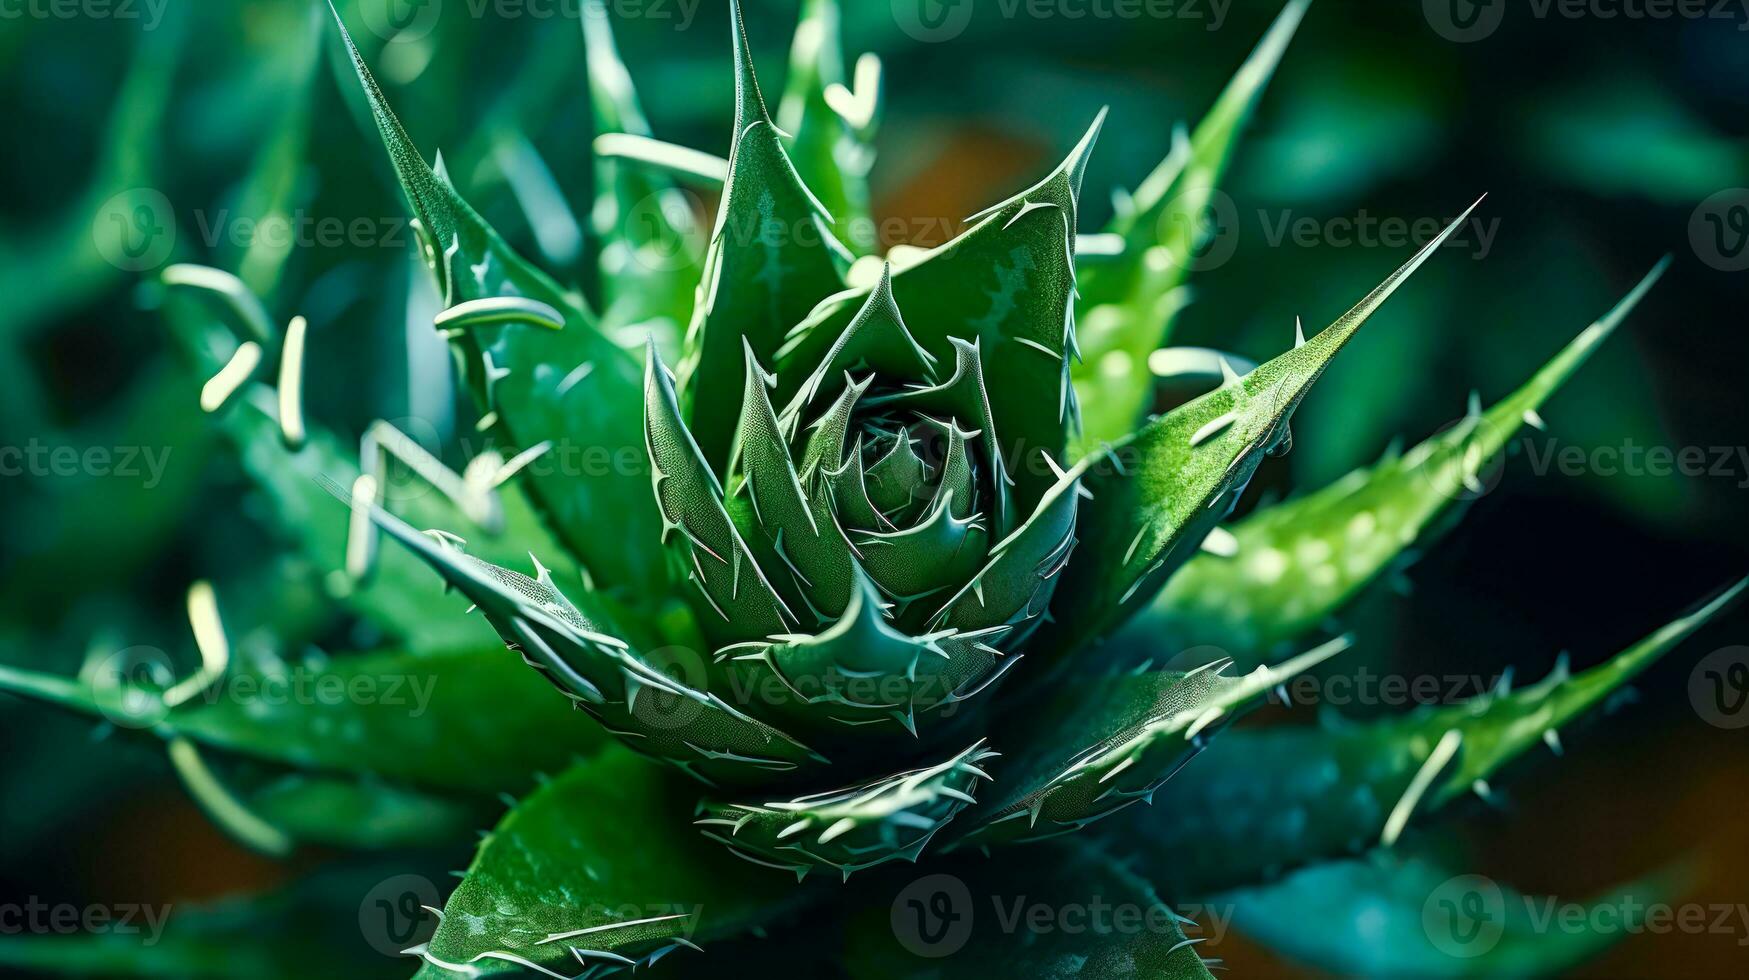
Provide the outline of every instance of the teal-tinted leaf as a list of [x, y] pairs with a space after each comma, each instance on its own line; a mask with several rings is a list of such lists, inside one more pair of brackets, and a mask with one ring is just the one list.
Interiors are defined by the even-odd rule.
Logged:
[[894, 884], [877, 892], [848, 925], [844, 965], [855, 980], [886, 980], [896, 977], [966, 980], [991, 976], [1104, 980], [1213, 980], [1199, 952], [1201, 940], [1185, 938], [1196, 923], [1182, 917], [1144, 880], [1102, 851], [1078, 840], [1044, 844], [1025, 861], [1000, 860], [949, 865], [946, 873], [923, 874], [913, 879], [895, 876]]
[[[637, 751], [670, 762], [709, 783], [765, 777], [825, 760], [793, 739], [736, 707], [749, 699], [731, 687], [726, 671], [712, 671], [698, 652], [673, 647], [659, 653], [670, 654], [655, 661], [601, 630], [560, 592], [545, 569], [537, 565], [538, 579], [483, 562], [378, 510], [372, 514], [382, 527], [425, 561], [482, 611], [507, 645], [516, 650], [572, 702]], [[735, 704], [712, 692], [713, 686], [734, 696]]]
[[[1562, 975], [1630, 934], [1628, 928], [1598, 928], [1593, 923], [1614, 920], [1619, 910], [1666, 904], [1672, 898], [1665, 882], [1639, 881], [1575, 906], [1589, 913], [1572, 929], [1567, 917], [1573, 904], [1531, 896], [1479, 875], [1459, 875], [1424, 858], [1379, 851], [1366, 857], [1304, 869], [1274, 884], [1232, 893], [1213, 901], [1231, 907], [1233, 928], [1291, 958], [1339, 977], [1508, 978]], [[1606, 921], [1589, 914], [1592, 909], [1608, 909]], [[1562, 918], [1558, 926], [1547, 917], [1559, 908]]]
[[1266, 657], [1311, 633], [1413, 548], [1423, 548], [1465, 502], [1485, 490], [1480, 480], [1524, 424], [1541, 425], [1541, 407], [1626, 318], [1665, 269], [1663, 262], [1607, 315], [1589, 327], [1514, 393], [1400, 456], [1356, 472], [1317, 493], [1264, 509], [1229, 529], [1238, 545], [1230, 555], [1203, 552], [1190, 559], [1133, 627], [1157, 635], [1163, 629], [1184, 646], [1212, 644], [1249, 659]]
[[[1034, 186], [971, 218], [972, 226], [961, 235], [895, 269], [890, 287], [919, 345], [943, 364], [956, 359], [952, 338], [976, 342], [1002, 456], [1016, 481], [1016, 513], [1029, 514], [1056, 479], [1050, 464], [1061, 460], [1076, 410], [1068, 363], [1076, 356], [1073, 298], [1075, 289], [1074, 250], [1081, 180], [1103, 113], [1062, 164]], [[830, 351], [878, 285], [842, 293], [819, 305], [792, 333], [778, 359], [779, 397], [788, 397]]]
[[1102, 635], [1145, 604], [1229, 511], [1266, 455], [1291, 445], [1289, 424], [1294, 411], [1334, 357], [1387, 298], [1467, 220], [1468, 211], [1347, 313], [1313, 338], [1241, 377], [1231, 373], [1220, 387], [1152, 421], [1133, 436], [1088, 459], [1085, 483], [1093, 497], [1083, 521], [1081, 560], [1072, 562], [1048, 644], [1062, 650]]
[[1092, 448], [1128, 435], [1149, 409], [1154, 384], [1147, 363], [1150, 354], [1163, 343], [1172, 316], [1182, 304], [1175, 295], [1203, 256], [1202, 252], [1221, 219], [1212, 202], [1238, 140], [1309, 6], [1309, 0], [1292, 0], [1188, 140], [1180, 144], [1127, 200], [1123, 199], [1109, 231], [1124, 241], [1120, 258], [1088, 268], [1081, 300], [1084, 361], [1075, 368], [1075, 381], [1082, 393], [1084, 445]]
[[780, 633], [797, 620], [766, 577], [725, 508], [723, 487], [688, 426], [682, 420], [673, 381], [652, 343], [647, 354], [645, 396], [645, 439], [655, 494], [663, 524], [663, 541], [673, 531], [679, 531], [692, 582], [707, 609], [700, 612], [701, 625], [707, 636], [720, 645], [751, 640]]
[[[1543, 682], [1516, 692], [1501, 691], [1453, 706], [1424, 709], [1388, 720], [1235, 731], [1214, 742], [1206, 754], [1160, 790], [1154, 808], [1130, 810], [1107, 825], [1114, 838], [1141, 844], [1149, 870], [1186, 897], [1246, 885], [1300, 864], [1359, 852], [1379, 843], [1397, 812], [1397, 827], [1417, 812], [1425, 814], [1470, 791], [1490, 791], [1485, 780], [1591, 708], [1608, 701], [1644, 669], [1722, 611], [1746, 587], [1741, 583], [1703, 608], [1660, 629], [1601, 666], [1571, 676], [1562, 667]], [[1419, 798], [1406, 797], [1418, 774], [1426, 769]], [[1445, 761], [1428, 766], [1437, 752]], [[1455, 748], [1446, 738], [1455, 731]]]
[[[611, 332], [625, 330], [650, 332], [676, 341], [691, 317], [704, 242], [689, 201], [666, 176], [612, 157], [596, 156], [596, 198], [591, 220], [600, 242], [599, 262], [603, 305], [603, 327]], [[628, 70], [618, 54], [604, 0], [589, 0], [581, 18], [591, 101], [597, 137], [628, 136], [648, 138], [651, 134]]]
[[715, 223], [679, 370], [687, 419], [712, 470], [723, 473], [738, 416], [743, 345], [749, 345], [761, 363], [772, 363], [787, 332], [804, 318], [816, 303], [842, 288], [841, 272], [849, 257], [831, 231], [832, 218], [804, 184], [781, 143], [757, 86], [738, 1], [733, 3], [736, 103], [737, 109], [729, 172]]
[[845, 70], [838, 0], [806, 0], [791, 47], [789, 72], [777, 117], [778, 128], [792, 135], [790, 152], [799, 175], [833, 217], [836, 237], [858, 255], [872, 254], [879, 246], [870, 217], [867, 178], [874, 156], [872, 142], [878, 111], [879, 63], [868, 54], [858, 64], [854, 90]]
[[[417, 152], [342, 26], [341, 31], [400, 183], [419, 225], [423, 257], [432, 269], [447, 307], [467, 301], [511, 296], [536, 301], [562, 313], [565, 327], [555, 332], [514, 323], [452, 333], [469, 384], [487, 414], [484, 419], [508, 444], [526, 449], [550, 440], [554, 459], [530, 465], [527, 480], [532, 497], [565, 544], [605, 588], [620, 589], [635, 597], [660, 595], [666, 568], [658, 549], [625, 544], [654, 539], [661, 526], [637, 468], [622, 461], [637, 458], [639, 377], [636, 361], [601, 332], [581, 302], [516, 254], [502, 239]], [[588, 466], [588, 479], [576, 475], [577, 460]], [[595, 474], [599, 459], [610, 460], [606, 473]]]
[[832, 868], [848, 879], [853, 872], [900, 859], [915, 861], [934, 836], [974, 799], [980, 782], [990, 778], [980, 765], [995, 755], [980, 742], [942, 762], [838, 790], [787, 800], [755, 804], [707, 803], [697, 824], [709, 835], [749, 861], [797, 873], [798, 881], [815, 868]]
[[802, 896], [793, 883], [743, 863], [687, 825], [694, 801], [685, 788], [629, 752], [610, 750], [564, 773], [520, 802], [485, 839], [460, 886], [449, 898], [435, 936], [417, 951], [428, 963], [421, 976], [441, 977], [511, 972], [530, 965], [568, 977], [588, 968], [649, 961], [681, 946], [694, 948], [769, 924]]
[[977, 828], [958, 843], [976, 846], [1038, 840], [1075, 831], [1137, 802], [1152, 799], [1156, 790], [1234, 716], [1275, 686], [1349, 647], [1343, 638], [1275, 668], [1259, 668], [1244, 676], [1224, 677], [1225, 663], [1209, 664], [1187, 673], [1143, 669], [1089, 682], [1070, 681], [1062, 685], [1041, 713], [1022, 707], [1009, 716], [997, 740], [1010, 750], [995, 768], [996, 790], [967, 818]]
[[487, 794], [523, 788], [535, 772], [563, 767], [577, 754], [591, 752], [604, 741], [595, 727], [571, 711], [515, 659], [498, 651], [476, 649], [419, 656], [392, 653], [351, 655], [291, 666], [282, 673], [238, 672], [203, 691], [178, 699], [175, 686], [95, 675], [81, 682], [0, 666], [0, 691], [32, 698], [171, 739], [181, 739], [250, 759], [319, 772], [366, 775], [434, 789]]

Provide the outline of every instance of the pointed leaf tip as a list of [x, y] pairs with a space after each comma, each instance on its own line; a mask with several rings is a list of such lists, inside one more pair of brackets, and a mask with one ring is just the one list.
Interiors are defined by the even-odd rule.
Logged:
[[745, 26], [741, 0], [730, 0], [730, 17], [732, 26], [736, 96], [736, 139], [749, 126], [756, 122], [770, 123], [769, 113], [757, 82], [753, 58]]

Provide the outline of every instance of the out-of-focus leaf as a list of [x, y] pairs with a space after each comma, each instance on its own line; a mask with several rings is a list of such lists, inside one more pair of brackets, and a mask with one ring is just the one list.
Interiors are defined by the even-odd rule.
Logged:
[[[0, 666], [0, 691], [106, 719], [122, 727], [150, 732], [166, 739], [185, 738], [206, 747], [297, 768], [334, 773], [367, 774], [429, 788], [486, 794], [522, 788], [536, 772], [558, 770], [579, 754], [592, 752], [604, 741], [597, 727], [578, 715], [519, 662], [501, 651], [476, 650], [424, 655], [363, 654], [293, 665], [278, 673], [239, 672], [172, 705], [174, 688], [159, 678], [105, 676], [103, 668], [83, 682]], [[153, 660], [145, 668], [168, 670]]]
[[[1561, 975], [1629, 935], [1632, 920], [1602, 928], [1591, 910], [1653, 906], [1670, 900], [1669, 888], [1651, 879], [1630, 883], [1585, 903], [1564, 903], [1554, 898], [1525, 895], [1481, 875], [1456, 875], [1427, 859], [1380, 851], [1361, 859], [1340, 861], [1301, 870], [1276, 883], [1220, 896], [1211, 903], [1232, 908], [1232, 927], [1302, 963], [1333, 975], [1356, 977], [1497, 978]], [[1579, 929], [1568, 925], [1571, 907], [1586, 911]]]
[[[792, 45], [788, 77], [776, 120], [779, 129], [792, 135], [791, 152], [798, 173], [832, 217], [836, 237], [858, 255], [872, 254], [879, 246], [870, 217], [867, 178], [874, 154], [871, 142], [878, 112], [879, 61], [860, 61], [854, 89], [845, 69], [838, 0], [808, 0], [803, 6]], [[855, 113], [855, 118], [847, 117], [843, 109]]]
[[1216, 226], [1223, 218], [1212, 202], [1243, 130], [1304, 15], [1310, 0], [1296, 0], [1288, 5], [1187, 142], [1179, 145], [1120, 207], [1108, 231], [1124, 239], [1121, 259], [1089, 268], [1080, 297], [1083, 362], [1074, 369], [1074, 378], [1082, 397], [1083, 445], [1090, 448], [1131, 434], [1152, 402], [1153, 380], [1147, 364], [1149, 354], [1161, 345], [1177, 302], [1174, 295], [1197, 264], [1209, 239], [1226, 230]]
[[1179, 916], [1148, 883], [1099, 850], [1077, 839], [1043, 845], [1025, 861], [1005, 860], [954, 865], [945, 873], [925, 874], [878, 894], [848, 923], [844, 965], [856, 980], [910, 977], [951, 980], [988, 977], [1074, 977], [1089, 980], [1213, 980], [1199, 950], [1200, 939], [1187, 939], [1183, 930], [1196, 924]]

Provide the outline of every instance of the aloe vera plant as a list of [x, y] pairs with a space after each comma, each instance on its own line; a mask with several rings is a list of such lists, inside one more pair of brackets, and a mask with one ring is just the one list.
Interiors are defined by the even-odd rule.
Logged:
[[[336, 576], [327, 597], [373, 625], [384, 643], [316, 666], [344, 682], [408, 676], [432, 682], [417, 714], [354, 703], [243, 710], [219, 694], [271, 678], [283, 666], [231, 657], [210, 589], [190, 592], [202, 671], [123, 684], [0, 667], [0, 690], [104, 718], [163, 741], [189, 788], [227, 831], [268, 853], [316, 842], [363, 850], [452, 842], [500, 810], [426, 941], [408, 947], [423, 976], [596, 975], [648, 966], [733, 972], [823, 962], [850, 976], [963, 976], [997, 963], [1022, 975], [1207, 977], [1217, 957], [1171, 912], [1144, 931], [973, 932], [948, 951], [901, 925], [909, 901], [935, 907], [894, 864], [929, 866], [970, 901], [1023, 892], [1050, 903], [1227, 901], [1257, 936], [1329, 969], [1459, 973], [1404, 927], [1438, 879], [1427, 860], [1387, 854], [1407, 833], [1603, 702], [1734, 600], [1742, 585], [1595, 668], [1400, 718], [1220, 732], [1281, 684], [1349, 649], [1322, 629], [1358, 593], [1449, 526], [1468, 488], [1649, 291], [1662, 267], [1499, 405], [1376, 467], [1224, 526], [1265, 458], [1290, 448], [1292, 414], [1343, 347], [1465, 219], [1419, 250], [1327, 327], [1243, 374], [1223, 357], [1212, 389], [1159, 415], [1145, 361], [1163, 342], [1198, 241], [1201, 213], [1308, 4], [1291, 2], [1207, 117], [1121, 205], [1098, 251], [1078, 240], [1085, 175], [1104, 114], [1045, 176], [976, 215], [944, 246], [881, 253], [860, 229], [879, 105], [879, 62], [845, 66], [833, 0], [808, 0], [776, 112], [760, 88], [738, 5], [733, 5], [734, 136], [727, 161], [655, 141], [598, 4], [582, 18], [600, 164], [594, 203], [601, 309], [513, 251], [402, 126], [337, 12], [339, 27], [443, 305], [437, 316], [493, 445], [457, 475], [390, 426], [373, 427], [357, 460], [301, 408], [302, 322], [283, 332], [250, 283], [274, 282], [273, 257], [257, 257], [245, 280], [216, 269], [172, 266], [164, 285], [220, 299], [239, 329], [178, 328], [189, 353], [214, 377], [203, 399], [288, 534]], [[1545, 946], [1516, 935], [1465, 969], [1544, 973], [1596, 950], [1604, 938]], [[1391, 946], [1368, 960], [1358, 938], [1296, 911], [1332, 898], [1387, 908]], [[407, 496], [387, 492], [386, 455], [400, 458], [437, 489]], [[190, 974], [224, 959], [198, 940], [175, 948]], [[709, 226], [684, 206], [683, 186], [720, 195]], [[0, 944], [0, 961], [56, 966], [40, 947]], [[1241, 659], [1168, 664], [1181, 649], [1213, 644]], [[107, 946], [61, 960], [128, 970]]]

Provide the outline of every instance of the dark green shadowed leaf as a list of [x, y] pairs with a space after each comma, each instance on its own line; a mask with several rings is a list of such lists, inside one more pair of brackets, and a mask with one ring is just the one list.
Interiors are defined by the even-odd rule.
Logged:
[[990, 778], [980, 765], [995, 755], [979, 743], [939, 763], [839, 790], [788, 800], [754, 804], [706, 803], [697, 822], [707, 835], [751, 862], [795, 873], [799, 881], [816, 868], [836, 869], [846, 880], [855, 871], [902, 859], [914, 862], [936, 834], [974, 799], [980, 783]]
[[[742, 782], [826, 761], [797, 741], [735, 707], [747, 701], [728, 686], [733, 678], [712, 669], [700, 652], [675, 646], [644, 653], [601, 631], [560, 593], [543, 567], [537, 579], [478, 561], [378, 510], [372, 515], [384, 529], [426, 561], [452, 586], [477, 605], [508, 646], [516, 650], [568, 699], [637, 751], [671, 763], [707, 783]], [[736, 695], [733, 703], [713, 692], [713, 687]]]
[[799, 178], [768, 115], [755, 78], [737, 1], [733, 9], [737, 112], [728, 178], [712, 233], [679, 374], [687, 421], [695, 432], [705, 460], [714, 472], [724, 472], [738, 417], [743, 344], [749, 345], [762, 363], [773, 363], [785, 335], [821, 300], [842, 288], [842, 271], [850, 257], [831, 232], [832, 218]]
[[[1628, 936], [1645, 919], [1617, 919], [1624, 909], [1664, 906], [1674, 897], [1668, 881], [1640, 880], [1579, 904], [1526, 895], [1484, 876], [1460, 874], [1420, 857], [1382, 852], [1302, 870], [1275, 884], [1223, 895], [1212, 901], [1233, 911], [1232, 928], [1301, 963], [1337, 976], [1445, 978], [1504, 978], [1566, 975], [1569, 971]], [[1569, 918], [1575, 908], [1585, 913], [1576, 929]]]
[[844, 966], [855, 980], [887, 980], [898, 977], [938, 980], [985, 980], [996, 977], [1096, 980], [1213, 980], [1199, 951], [1210, 951], [1196, 935], [1196, 923], [1178, 915], [1152, 885], [1101, 850], [1076, 839], [1043, 844], [1025, 860], [967, 861], [909, 878], [895, 876], [891, 885], [876, 890], [867, 905], [848, 922]]
[[[1487, 779], [1529, 750], [1560, 741], [1549, 735], [1620, 692], [1633, 678], [1713, 618], [1744, 591], [1743, 582], [1703, 608], [1660, 629], [1601, 666], [1571, 676], [1562, 666], [1542, 683], [1514, 692], [1498, 691], [1454, 706], [1422, 709], [1396, 718], [1365, 722], [1328, 721], [1318, 726], [1231, 731], [1158, 793], [1154, 808], [1130, 810], [1099, 830], [1142, 847], [1146, 869], [1183, 896], [1195, 896], [1252, 883], [1298, 865], [1360, 852], [1401, 831], [1413, 815], [1430, 813], [1467, 792], [1491, 793]], [[1410, 794], [1420, 776], [1420, 792]]]
[[1265, 455], [1291, 445], [1289, 424], [1294, 411], [1334, 357], [1366, 321], [1468, 218], [1468, 211], [1351, 310], [1312, 339], [1266, 363], [1241, 378], [1230, 372], [1222, 386], [1152, 421], [1138, 433], [1088, 460], [1085, 483], [1093, 497], [1082, 522], [1080, 560], [1071, 563], [1057, 617], [1045, 642], [1053, 649], [1068, 649], [1103, 635], [1150, 601], [1172, 571], [1185, 562], [1243, 492]]
[[874, 158], [872, 143], [879, 109], [879, 61], [867, 54], [858, 63], [854, 89], [845, 69], [838, 0], [805, 0], [791, 49], [790, 67], [777, 118], [778, 128], [792, 135], [790, 154], [801, 177], [833, 217], [836, 237], [858, 255], [870, 255], [879, 245], [869, 213], [868, 174]]
[[[471, 328], [451, 334], [469, 383], [496, 434], [523, 450], [550, 442], [552, 459], [535, 461], [526, 477], [531, 494], [560, 537], [603, 586], [637, 596], [658, 596], [665, 581], [665, 563], [658, 549], [626, 545], [628, 541], [654, 540], [661, 526], [637, 468], [623, 463], [637, 457], [639, 376], [636, 361], [601, 332], [581, 301], [515, 254], [499, 236], [417, 152], [342, 26], [341, 31], [402, 188], [419, 225], [420, 247], [447, 305], [508, 296], [537, 301], [563, 314], [564, 329], [553, 331], [515, 324]], [[576, 476], [575, 461], [613, 460], [607, 475]]]
[[662, 771], [626, 751], [610, 750], [567, 771], [517, 804], [485, 839], [461, 884], [449, 897], [434, 937], [416, 951], [427, 963], [420, 976], [439, 977], [511, 972], [531, 966], [567, 978], [592, 968], [647, 963], [681, 947], [694, 949], [773, 923], [804, 895], [793, 883], [741, 862], [688, 824], [693, 798]]
[[652, 343], [647, 353], [645, 405], [645, 438], [655, 494], [663, 524], [663, 541], [675, 530], [684, 538], [682, 547], [699, 600], [707, 607], [700, 612], [701, 628], [719, 646], [781, 633], [798, 620], [772, 586], [725, 509], [723, 487], [682, 418], [673, 382]]
[[1239, 712], [1275, 686], [1348, 648], [1349, 642], [1342, 638], [1276, 668], [1261, 668], [1240, 677], [1222, 676], [1226, 663], [1210, 664], [1190, 672], [1141, 670], [1090, 681], [1066, 681], [1040, 713], [1023, 706], [1007, 715], [997, 740], [1010, 750], [995, 768], [996, 790], [966, 818], [974, 830], [954, 846], [978, 846], [1043, 839], [1075, 831], [1139, 801], [1151, 801], [1156, 790]]
[[1234, 230], [1219, 226], [1238, 217], [1215, 204], [1217, 188], [1240, 137], [1311, 1], [1296, 0], [1288, 5], [1187, 142], [1181, 142], [1131, 196], [1122, 198], [1109, 230], [1124, 242], [1116, 260], [1092, 265], [1085, 275], [1080, 306], [1084, 360], [1074, 368], [1075, 382], [1082, 393], [1083, 445], [1093, 449], [1131, 433], [1149, 408], [1154, 390], [1148, 356], [1165, 341], [1172, 314], [1183, 305], [1177, 294], [1191, 272], [1207, 259], [1204, 250], [1213, 236]]
[[534, 772], [559, 768], [604, 743], [600, 733], [503, 651], [475, 649], [417, 656], [389, 653], [347, 655], [295, 666], [279, 676], [240, 671], [205, 690], [177, 697], [175, 685], [153, 686], [98, 675], [82, 682], [0, 666], [0, 691], [35, 699], [169, 740], [179, 738], [240, 757], [318, 773], [365, 775], [428, 789], [489, 795], [525, 787]]
[[[666, 176], [601, 154], [595, 158], [596, 198], [590, 221], [599, 239], [602, 300], [602, 326], [611, 336], [615, 331], [645, 329], [675, 343], [690, 320], [696, 286], [700, 278], [704, 230], [698, 226], [690, 201]], [[588, 0], [581, 17], [590, 97], [596, 137], [622, 135], [652, 137], [629, 73], [614, 42], [607, 6], [602, 0]]]
[[[1081, 178], [1103, 118], [1103, 112], [1061, 165], [1033, 187], [973, 217], [969, 230], [894, 272], [891, 288], [920, 346], [944, 364], [955, 358], [952, 337], [977, 341], [1002, 456], [1016, 480], [1016, 511], [1027, 514], [1056, 480], [1050, 465], [1062, 459], [1077, 408], [1068, 365], [1076, 355], [1073, 298], [1075, 288], [1074, 251]], [[870, 289], [850, 290], [820, 304], [795, 330], [778, 358], [781, 397], [788, 395], [828, 352], [862, 307]]]
[[1147, 612], [1130, 626], [1139, 636], [1166, 633], [1183, 646], [1214, 644], [1249, 659], [1265, 658], [1314, 631], [1379, 576], [1399, 564], [1408, 551], [1425, 547], [1467, 501], [1486, 491], [1481, 481], [1523, 425], [1542, 426], [1541, 407], [1577, 370], [1631, 312], [1668, 265], [1663, 262], [1604, 318], [1588, 328], [1512, 395], [1403, 454], [1351, 475], [1319, 492], [1265, 509], [1229, 529], [1238, 544], [1232, 554], [1198, 553], [1180, 569]]

